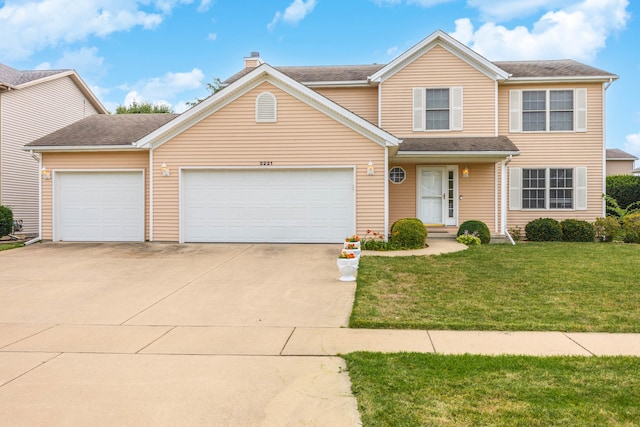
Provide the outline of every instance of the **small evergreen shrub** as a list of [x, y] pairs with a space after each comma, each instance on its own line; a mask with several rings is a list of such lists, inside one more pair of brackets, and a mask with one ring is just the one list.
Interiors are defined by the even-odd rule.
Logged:
[[622, 225], [623, 240], [627, 243], [640, 243], [640, 211], [635, 213], [629, 214], [624, 217]]
[[470, 235], [477, 231], [477, 237], [479, 237], [482, 244], [488, 244], [491, 238], [491, 234], [489, 229], [487, 225], [483, 222], [478, 220], [469, 220], [462, 223], [458, 229], [457, 236], [463, 235], [467, 230]]
[[472, 234], [465, 230], [464, 234], [457, 236], [456, 240], [460, 243], [470, 246], [480, 245], [481, 243], [481, 239], [477, 236], [477, 232], [472, 233]]
[[612, 242], [615, 238], [619, 236], [621, 232], [621, 227], [620, 223], [616, 218], [611, 216], [601, 217], [597, 218], [594, 224], [595, 235], [598, 241], [605, 242]]
[[391, 232], [391, 237], [390, 241], [392, 245], [400, 247], [402, 249], [417, 249], [425, 247], [425, 244], [427, 236], [427, 231], [422, 221], [416, 218], [405, 218], [397, 221], [392, 225]]
[[552, 218], [539, 218], [529, 222], [525, 227], [525, 233], [527, 240], [540, 242], [545, 241], [562, 241], [562, 228], [559, 222]]
[[0, 237], [7, 235], [12, 233], [13, 225], [13, 214], [11, 209], [5, 206], [0, 205]]
[[586, 221], [573, 219], [565, 219], [560, 223], [562, 228], [562, 240], [569, 242], [594, 242], [595, 238], [595, 233], [594, 226], [590, 223]]

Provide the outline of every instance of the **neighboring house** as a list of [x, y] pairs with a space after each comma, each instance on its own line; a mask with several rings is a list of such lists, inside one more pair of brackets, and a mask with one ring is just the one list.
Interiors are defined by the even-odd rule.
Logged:
[[634, 165], [638, 157], [619, 149], [606, 149], [606, 175], [630, 175], [636, 173], [634, 169]]
[[23, 149], [25, 144], [88, 116], [106, 112], [103, 106], [77, 74], [74, 70], [19, 71], [0, 63], [0, 204], [11, 207], [15, 219], [23, 222], [23, 231], [29, 233], [39, 233], [39, 163], [36, 156]]
[[427, 224], [454, 227], [469, 219], [483, 220], [496, 236], [538, 217], [573, 218], [591, 221], [603, 215], [605, 90], [618, 76], [571, 60], [547, 61], [491, 62], [443, 32], [437, 31], [386, 65], [286, 67], [271, 67], [255, 53], [245, 60], [246, 68], [226, 81], [226, 87], [178, 117], [168, 116], [165, 124], [148, 115], [120, 127], [108, 124], [112, 117], [92, 117], [27, 145], [41, 154], [51, 179], [42, 181], [42, 238], [55, 240], [113, 240], [201, 242], [337, 242], [354, 233], [364, 235], [370, 230], [387, 234], [393, 221], [405, 217], [417, 217]]

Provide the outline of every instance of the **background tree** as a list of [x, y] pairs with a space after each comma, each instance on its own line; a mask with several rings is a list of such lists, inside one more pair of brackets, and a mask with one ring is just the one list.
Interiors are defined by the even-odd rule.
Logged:
[[116, 114], [138, 114], [161, 113], [174, 113], [173, 109], [168, 105], [164, 104], [153, 104], [149, 102], [144, 101], [139, 103], [135, 100], [128, 106], [121, 105], [116, 108]]
[[225, 87], [219, 77], [215, 77], [212, 82], [206, 83], [206, 88], [209, 93], [208, 97], [202, 98], [197, 98], [192, 102], [185, 102], [190, 108], [200, 103], [210, 96], [218, 92]]
[[640, 176], [626, 175], [612, 175], [606, 177], [606, 194], [615, 200], [620, 208], [624, 209], [628, 207], [633, 203], [640, 202]]

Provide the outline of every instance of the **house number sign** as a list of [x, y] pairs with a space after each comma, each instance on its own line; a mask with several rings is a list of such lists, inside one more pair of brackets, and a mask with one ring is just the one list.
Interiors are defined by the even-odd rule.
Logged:
[[260, 166], [271, 166], [273, 165], [273, 161], [260, 161]]

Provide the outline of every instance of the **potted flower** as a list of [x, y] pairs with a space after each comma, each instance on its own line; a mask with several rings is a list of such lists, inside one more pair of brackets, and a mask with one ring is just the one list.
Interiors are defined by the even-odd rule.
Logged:
[[360, 237], [356, 235], [353, 235], [346, 238], [342, 248], [345, 250], [358, 250], [357, 254], [359, 257], [360, 253], [361, 247]]
[[346, 251], [342, 251], [339, 256], [337, 260], [337, 266], [341, 274], [340, 281], [355, 281], [356, 279], [355, 275], [358, 269], [359, 263], [359, 257], [352, 253]]

